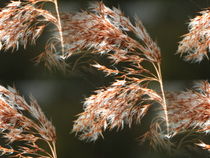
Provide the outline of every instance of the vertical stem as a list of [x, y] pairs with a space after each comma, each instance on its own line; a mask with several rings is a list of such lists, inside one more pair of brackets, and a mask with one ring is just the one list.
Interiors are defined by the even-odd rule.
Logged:
[[54, 153], [55, 158], [57, 158], [57, 155], [55, 142], [53, 142], [53, 147], [54, 151], [53, 149]]
[[152, 63], [154, 67], [157, 74], [159, 85], [160, 83], [160, 88], [162, 95], [163, 102], [162, 105], [164, 112], [166, 124], [167, 131], [167, 135], [169, 135], [169, 124], [168, 113], [166, 101], [164, 90], [163, 85], [163, 83], [161, 69], [160, 62], [159, 64], [158, 62], [156, 67], [155, 63]]
[[64, 42], [62, 30], [62, 26], [61, 22], [60, 13], [58, 8], [58, 4], [57, 0], [54, 0], [55, 8], [57, 16], [58, 24], [58, 28], [60, 37], [61, 45], [62, 53], [64, 53]]
[[158, 70], [157, 75], [158, 75], [160, 86], [161, 91], [163, 100], [163, 106], [162, 104], [164, 111], [166, 124], [167, 132], [168, 136], [169, 134], [169, 124], [168, 113], [166, 101], [164, 90], [163, 85], [163, 83], [161, 71], [160, 63], [157, 64], [158, 68], [157, 67]]

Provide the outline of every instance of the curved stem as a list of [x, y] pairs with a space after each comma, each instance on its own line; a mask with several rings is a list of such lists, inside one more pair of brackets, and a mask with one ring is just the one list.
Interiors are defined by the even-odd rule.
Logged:
[[55, 142], [51, 143], [53, 144], [53, 149], [55, 158], [57, 158], [56, 146]]
[[60, 37], [61, 47], [63, 55], [64, 55], [64, 42], [62, 30], [62, 26], [61, 22], [60, 13], [58, 8], [58, 4], [57, 0], [54, 0], [55, 8], [57, 16], [58, 24], [58, 29]]
[[160, 88], [162, 95], [162, 100], [163, 98], [162, 105], [164, 112], [166, 124], [167, 131], [167, 135], [169, 135], [169, 124], [168, 113], [166, 101], [164, 90], [163, 85], [163, 83], [161, 69], [160, 63], [157, 63], [157, 67], [153, 62], [153, 65], [157, 74], [159, 83], [160, 84]]
[[52, 158], [57, 158], [56, 148], [55, 143], [53, 140], [52, 145], [50, 142], [46, 141], [50, 149], [52, 154]]
[[166, 125], [167, 130], [167, 134], [169, 134], [169, 125], [168, 114], [166, 101], [163, 85], [163, 83], [161, 71], [160, 63], [158, 63], [159, 76], [158, 74], [160, 81], [159, 79], [160, 85], [160, 87], [163, 99], [163, 107], [165, 115]]

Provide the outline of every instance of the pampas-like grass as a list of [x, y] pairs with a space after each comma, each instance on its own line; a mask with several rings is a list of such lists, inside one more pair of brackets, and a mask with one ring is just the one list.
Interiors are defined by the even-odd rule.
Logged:
[[189, 33], [185, 34], [183, 40], [179, 43], [178, 52], [179, 54], [184, 55], [184, 59], [187, 61], [201, 62], [205, 56], [207, 59], [209, 55], [208, 54], [210, 50], [210, 22], [209, 24], [210, 18], [210, 10], [208, 7], [206, 10], [202, 11], [200, 16], [196, 16], [193, 20], [192, 18], [191, 20], [188, 27], [189, 27]]
[[[1, 155], [9, 155], [9, 157], [19, 157], [23, 158], [30, 157], [55, 158], [56, 158], [56, 148], [55, 150], [56, 136], [55, 129], [51, 122], [45, 116], [40, 107], [34, 99], [32, 99], [29, 105], [18, 93], [15, 89], [9, 87], [8, 89], [4, 88], [5, 87], [0, 86], [0, 123], [1, 137], [5, 142], [5, 146], [0, 146]], [[39, 145], [39, 142], [43, 142], [47, 144], [50, 150], [50, 152], [46, 149]]]
[[[30, 43], [34, 43], [49, 23], [54, 24], [57, 33], [46, 43], [45, 51], [36, 58], [37, 62], [45, 61], [45, 65], [50, 69], [54, 66], [64, 69], [69, 64], [64, 61], [75, 54], [81, 54], [85, 52], [106, 56], [110, 61], [110, 66], [101, 65], [96, 61], [91, 65], [107, 75], [112, 75], [115, 79], [113, 83], [106, 87], [100, 88], [94, 92], [91, 96], [86, 98], [84, 104], [84, 110], [74, 122], [73, 132], [79, 135], [80, 139], [94, 141], [103, 135], [103, 131], [110, 130], [114, 128], [121, 129], [127, 124], [130, 128], [134, 122], [138, 124], [147, 113], [150, 107], [159, 104], [161, 107], [157, 114], [157, 118], [152, 122], [149, 131], [140, 139], [143, 140], [149, 139], [151, 145], [155, 148], [160, 145], [166, 149], [173, 145], [172, 138], [181, 133], [191, 131], [202, 134], [209, 133], [209, 102], [210, 88], [208, 81], [203, 81], [195, 84], [195, 89], [182, 92], [165, 92], [164, 90], [161, 69], [161, 53], [159, 48], [149, 35], [140, 20], [136, 18], [133, 24], [119, 9], [115, 8], [110, 9], [101, 2], [92, 3], [87, 11], [83, 11], [73, 14], [61, 14], [59, 13], [57, 0], [22, 0], [9, 2], [7, 6], [1, 9], [0, 14], [0, 50], [18, 49], [20, 45], [26, 46]], [[17, 93], [13, 88], [9, 90], [0, 86], [0, 127], [3, 136], [10, 147], [4, 146], [0, 147], [3, 155], [8, 154], [12, 157], [28, 157], [57, 158], [55, 146], [55, 130], [51, 122], [47, 120], [37, 103], [33, 99], [30, 105], [21, 97]], [[189, 28], [189, 33], [185, 35], [179, 45], [178, 52], [188, 61], [190, 60], [200, 62], [205, 56], [208, 57], [209, 50], [210, 22], [209, 9], [205, 9], [200, 15], [190, 21]], [[55, 7], [55, 14], [42, 8], [42, 3], [53, 3]], [[47, 143], [49, 147], [49, 152], [38, 145], [37, 141], [43, 141]], [[209, 146], [200, 140], [194, 143], [206, 149], [210, 149]], [[20, 146], [13, 148], [12, 146], [14, 142], [23, 142]], [[156, 90], [152, 89], [150, 85], [155, 82], [159, 88]], [[124, 62], [124, 67], [119, 68], [117, 67]]]

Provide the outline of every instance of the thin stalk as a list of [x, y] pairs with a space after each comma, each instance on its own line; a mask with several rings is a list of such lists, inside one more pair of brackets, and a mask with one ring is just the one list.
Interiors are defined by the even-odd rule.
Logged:
[[168, 113], [166, 101], [164, 90], [163, 85], [163, 83], [161, 69], [160, 63], [157, 63], [157, 67], [153, 62], [153, 65], [157, 74], [158, 78], [158, 81], [160, 85], [160, 88], [162, 95], [163, 102], [162, 105], [164, 112], [166, 124], [167, 131], [167, 135], [169, 135], [169, 124]]
[[60, 37], [61, 47], [63, 55], [64, 53], [64, 42], [62, 30], [62, 26], [61, 21], [59, 9], [57, 0], [54, 0], [55, 7], [58, 23], [58, 29]]
[[55, 157], [56, 158], [57, 158], [56, 146], [55, 142], [51, 143], [53, 144], [53, 149]]
[[50, 142], [46, 141], [50, 149], [52, 154], [52, 158], [57, 158], [56, 148], [55, 143], [56, 142], [52, 142], [52, 145]]
[[177, 149], [180, 149], [182, 144], [183, 144], [184, 140], [188, 138], [187, 137], [191, 135], [192, 133], [192, 131], [191, 131], [188, 133], [183, 137], [182, 137], [177, 146]]
[[82, 54], [74, 63], [72, 67], [72, 70], [73, 72], [79, 62], [87, 53], [86, 52]]

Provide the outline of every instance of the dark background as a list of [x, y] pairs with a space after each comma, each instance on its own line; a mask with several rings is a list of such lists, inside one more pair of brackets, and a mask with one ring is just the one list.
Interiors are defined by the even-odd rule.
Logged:
[[[82, 102], [84, 98], [89, 96], [94, 89], [110, 81], [102, 74], [90, 69], [81, 69], [78, 67], [73, 71], [65, 74], [59, 71], [50, 72], [42, 65], [35, 65], [33, 59], [43, 50], [45, 41], [48, 39], [46, 31], [43, 36], [39, 38], [36, 45], [28, 46], [26, 50], [22, 48], [15, 52], [0, 52], [0, 84], [5, 85], [15, 86], [26, 98], [31, 94], [36, 98], [46, 114], [53, 122], [57, 130], [57, 135], [58, 157], [63, 158], [145, 158], [150, 157], [154, 158], [175, 157], [186, 158], [202, 156], [203, 157], [208, 157], [206, 152], [201, 152], [191, 151], [183, 149], [173, 155], [169, 155], [164, 152], [155, 152], [150, 148], [148, 144], [139, 145], [137, 138], [146, 130], [146, 117], [140, 126], [135, 125], [130, 129], [126, 128], [122, 131], [117, 132], [113, 131], [105, 133], [105, 139], [100, 139], [94, 143], [88, 143], [80, 140], [71, 132], [72, 126], [77, 114], [82, 112]], [[181, 35], [187, 33], [187, 24], [190, 18], [193, 18], [200, 11], [204, 8], [209, 7], [209, 0], [126, 0], [104, 0], [104, 3], [110, 7], [113, 6], [121, 8], [126, 15], [132, 18], [135, 14], [142, 20], [145, 26], [152, 37], [158, 44], [161, 49], [162, 55], [162, 69], [165, 82], [167, 88], [177, 90], [187, 87], [195, 80], [206, 79], [210, 79], [209, 61], [205, 60], [199, 64], [193, 64], [184, 62], [178, 55], [175, 55], [177, 49], [178, 43], [181, 39]], [[59, 0], [61, 11], [67, 11], [69, 12], [87, 8], [89, 1], [79, 0], [75, 1], [65, 0]], [[6, 0], [0, 3], [3, 6]]]

